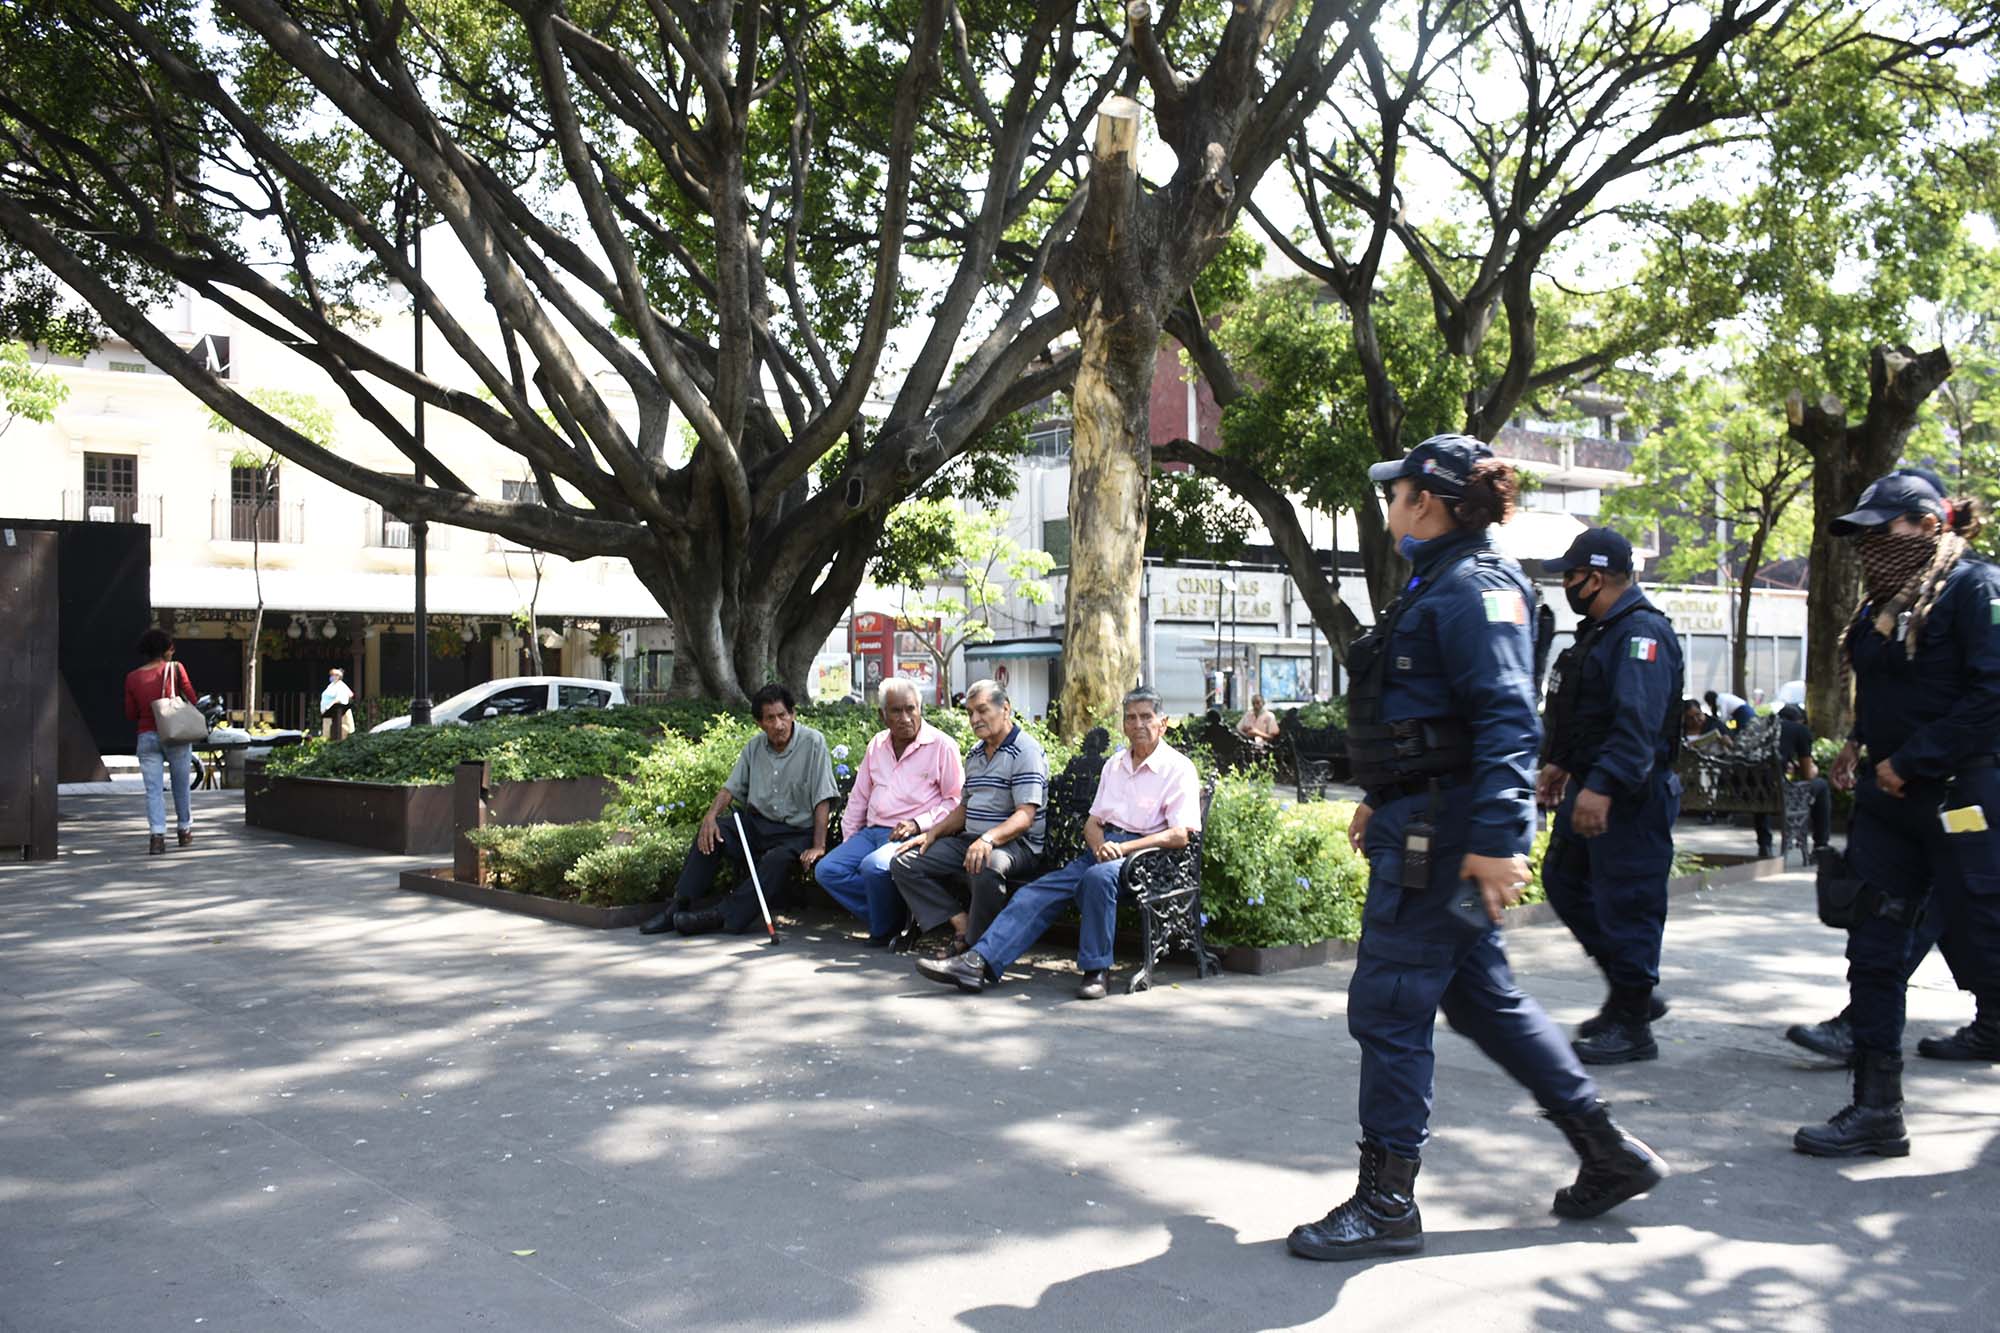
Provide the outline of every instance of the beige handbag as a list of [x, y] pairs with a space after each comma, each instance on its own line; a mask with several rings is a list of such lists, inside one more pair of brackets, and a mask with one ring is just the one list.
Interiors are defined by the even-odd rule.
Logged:
[[[179, 745], [204, 740], [209, 732], [206, 718], [195, 706], [179, 696], [173, 687], [177, 671], [185, 679], [185, 669], [179, 663], [168, 661], [162, 673], [162, 697], [153, 701], [151, 705], [156, 732], [162, 745]], [[191, 680], [188, 684], [191, 693]]]

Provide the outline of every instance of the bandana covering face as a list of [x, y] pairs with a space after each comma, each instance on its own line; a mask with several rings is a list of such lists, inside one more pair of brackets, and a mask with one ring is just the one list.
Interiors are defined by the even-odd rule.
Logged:
[[1863, 569], [1864, 597], [1873, 610], [1872, 626], [1886, 638], [1894, 634], [1899, 619], [1907, 612], [1909, 617], [1903, 633], [1906, 656], [1915, 657], [1926, 617], [1942, 591], [1946, 578], [1968, 549], [1964, 539], [1952, 532], [1894, 534], [1879, 530], [1860, 537], [1856, 549]]

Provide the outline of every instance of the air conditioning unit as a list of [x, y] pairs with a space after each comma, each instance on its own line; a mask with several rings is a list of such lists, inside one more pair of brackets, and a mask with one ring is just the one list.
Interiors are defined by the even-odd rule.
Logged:
[[409, 523], [399, 520], [386, 520], [383, 525], [383, 540], [386, 547], [405, 548], [411, 546], [411, 532]]
[[88, 507], [87, 512], [88, 521], [95, 522], [116, 522], [116, 510], [114, 506], [104, 505], [93, 505]]

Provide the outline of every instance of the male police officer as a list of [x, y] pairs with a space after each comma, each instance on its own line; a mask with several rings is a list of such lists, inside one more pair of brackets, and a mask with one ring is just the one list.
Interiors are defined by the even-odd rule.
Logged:
[[1667, 909], [1666, 887], [1682, 788], [1672, 768], [1682, 733], [1682, 653], [1673, 627], [1634, 584], [1631, 544], [1615, 531], [1599, 527], [1580, 533], [1563, 557], [1543, 562], [1545, 571], [1562, 577], [1566, 600], [1583, 619], [1574, 644], [1559, 659], [1549, 690], [1543, 763], [1537, 786], [1538, 803], [1558, 810], [1542, 869], [1549, 903], [1607, 977], [1611, 993], [1600, 1013], [1580, 1027], [1574, 1049], [1586, 1064], [1613, 1064], [1658, 1058], [1649, 1023], [1666, 1011], [1654, 995]]

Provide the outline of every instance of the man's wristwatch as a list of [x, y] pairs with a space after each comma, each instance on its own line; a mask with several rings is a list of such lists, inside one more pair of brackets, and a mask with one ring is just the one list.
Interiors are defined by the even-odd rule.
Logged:
[[990, 831], [979, 835], [977, 841], [984, 843], [991, 848], [997, 847], [997, 844]]

